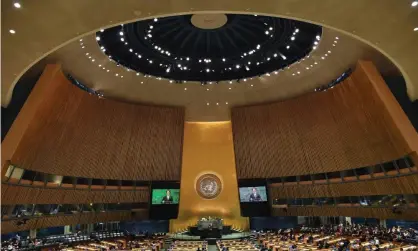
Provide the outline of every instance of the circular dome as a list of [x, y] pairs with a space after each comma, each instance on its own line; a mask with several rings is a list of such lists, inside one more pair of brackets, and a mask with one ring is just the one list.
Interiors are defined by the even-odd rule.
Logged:
[[152, 19], [130, 23], [100, 31], [96, 35], [100, 47], [109, 57], [120, 65], [143, 74], [178, 81], [197, 81], [203, 83], [231, 80], [238, 80], [257, 76], [284, 68], [306, 56], [319, 42], [323, 30], [320, 26], [288, 19], [254, 15], [214, 14], [200, 15], [186, 15]]

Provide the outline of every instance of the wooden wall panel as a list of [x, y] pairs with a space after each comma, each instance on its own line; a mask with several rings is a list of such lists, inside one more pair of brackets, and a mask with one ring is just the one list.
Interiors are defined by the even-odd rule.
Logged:
[[[59, 70], [49, 78], [40, 78], [34, 89], [42, 88], [48, 91], [39, 92], [35, 90], [28, 100], [37, 98], [42, 99], [30, 120], [19, 120], [29, 124], [15, 149], [10, 157], [11, 163], [26, 169], [61, 175], [131, 180], [180, 180], [182, 142], [184, 122], [184, 108], [148, 106], [133, 104], [98, 98], [83, 91], [69, 82], [60, 69]], [[44, 74], [53, 69], [47, 67]], [[8, 147], [6, 136], [6, 144], [2, 147]], [[14, 127], [19, 125], [12, 125], [11, 132]]]
[[68, 189], [48, 188], [38, 188], [17, 186], [2, 184], [1, 186], [2, 194], [1, 199], [2, 205], [13, 204], [79, 204], [86, 203], [84, 204], [93, 203], [147, 203], [149, 200], [149, 190], [147, 187], [143, 188], [139, 188], [135, 191], [96, 191]]
[[390, 208], [375, 208], [353, 207], [331, 207], [326, 206], [322, 207], [291, 207], [287, 208], [287, 213], [281, 208], [272, 207], [272, 215], [275, 216], [344, 216], [372, 218], [385, 219], [395, 219], [414, 220], [418, 220], [418, 210], [414, 209], [409, 209], [405, 210], [400, 214], [394, 214]]
[[418, 174], [412, 174], [412, 175], [397, 177], [373, 180], [343, 183], [308, 185], [277, 186], [270, 186], [270, 194], [272, 199], [289, 198], [305, 198], [328, 197], [353, 196], [386, 195], [384, 194], [418, 194]]
[[45, 217], [33, 218], [28, 220], [26, 224], [21, 226], [17, 226], [15, 220], [5, 221], [1, 222], [1, 234], [12, 232], [51, 227], [56, 226], [60, 226], [80, 224], [94, 223], [98, 222], [121, 221], [139, 220], [143, 220], [148, 219], [148, 210], [144, 209], [145, 210], [139, 210], [134, 213], [128, 212], [115, 212], [93, 213], [82, 213], [71, 215], [62, 215]]
[[389, 113], [385, 104], [376, 91], [377, 86], [386, 85], [383, 81], [372, 84], [365, 71], [365, 67], [373, 67], [373, 65], [358, 64], [352, 75], [336, 87], [325, 92], [316, 92], [292, 99], [269, 104], [233, 108], [231, 114], [232, 119], [234, 143], [238, 178], [256, 178], [277, 177], [342, 170], [366, 166], [388, 161], [401, 157], [413, 151], [403, 137]]

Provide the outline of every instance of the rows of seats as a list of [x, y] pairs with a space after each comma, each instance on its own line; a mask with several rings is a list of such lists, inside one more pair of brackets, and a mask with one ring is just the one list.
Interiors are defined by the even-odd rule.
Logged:
[[362, 241], [358, 238], [354, 238], [351, 236], [344, 236], [338, 235], [338, 233], [329, 235], [323, 234], [308, 234], [308, 235], [300, 233], [293, 235], [289, 233], [280, 234], [276, 233], [260, 233], [258, 236], [258, 240], [263, 247], [269, 250], [276, 251], [287, 251], [291, 250], [306, 251], [312, 251], [320, 249], [329, 250], [335, 250], [341, 247], [348, 247], [352, 250], [363, 250], [363, 248], [370, 248], [370, 250], [391, 250], [396, 251], [405, 250], [416, 250], [416, 246], [411, 244], [399, 243], [387, 241], [382, 243], [378, 242], [374, 239], [366, 241]]
[[207, 250], [208, 246], [208, 245], [207, 241], [185, 241], [175, 240], [171, 245], [169, 249], [171, 251], [194, 251], [199, 250], [203, 251]]
[[240, 240], [220, 240], [216, 243], [219, 250], [222, 251], [228, 250], [231, 251], [237, 250], [250, 251], [256, 251], [260, 250], [252, 241], [244, 239]]

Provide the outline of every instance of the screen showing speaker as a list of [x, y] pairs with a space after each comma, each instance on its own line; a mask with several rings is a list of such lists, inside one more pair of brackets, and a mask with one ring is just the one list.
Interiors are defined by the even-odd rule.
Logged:
[[179, 208], [180, 192], [180, 182], [171, 182], [153, 181], [150, 188], [151, 194], [150, 199], [149, 218], [155, 220], [161, 220], [176, 219], [178, 215]]
[[269, 196], [268, 195], [267, 183], [265, 179], [243, 179], [238, 181], [238, 190], [240, 201], [241, 215], [245, 217], [270, 216], [270, 208], [271, 206], [268, 200]]
[[252, 187], [239, 187], [239, 190], [240, 202], [247, 202], [254, 203], [263, 202], [267, 202], [267, 198], [266, 187], [264, 186], [254, 186]]
[[152, 205], [171, 204], [177, 204], [179, 203], [179, 199], [180, 189], [164, 188], [162, 189], [153, 189], [152, 192], [152, 199], [151, 203]]

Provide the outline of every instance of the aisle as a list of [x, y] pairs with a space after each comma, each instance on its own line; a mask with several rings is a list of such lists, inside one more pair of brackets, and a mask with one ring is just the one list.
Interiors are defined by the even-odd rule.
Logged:
[[208, 245], [208, 251], [218, 251], [217, 246], [215, 245]]

